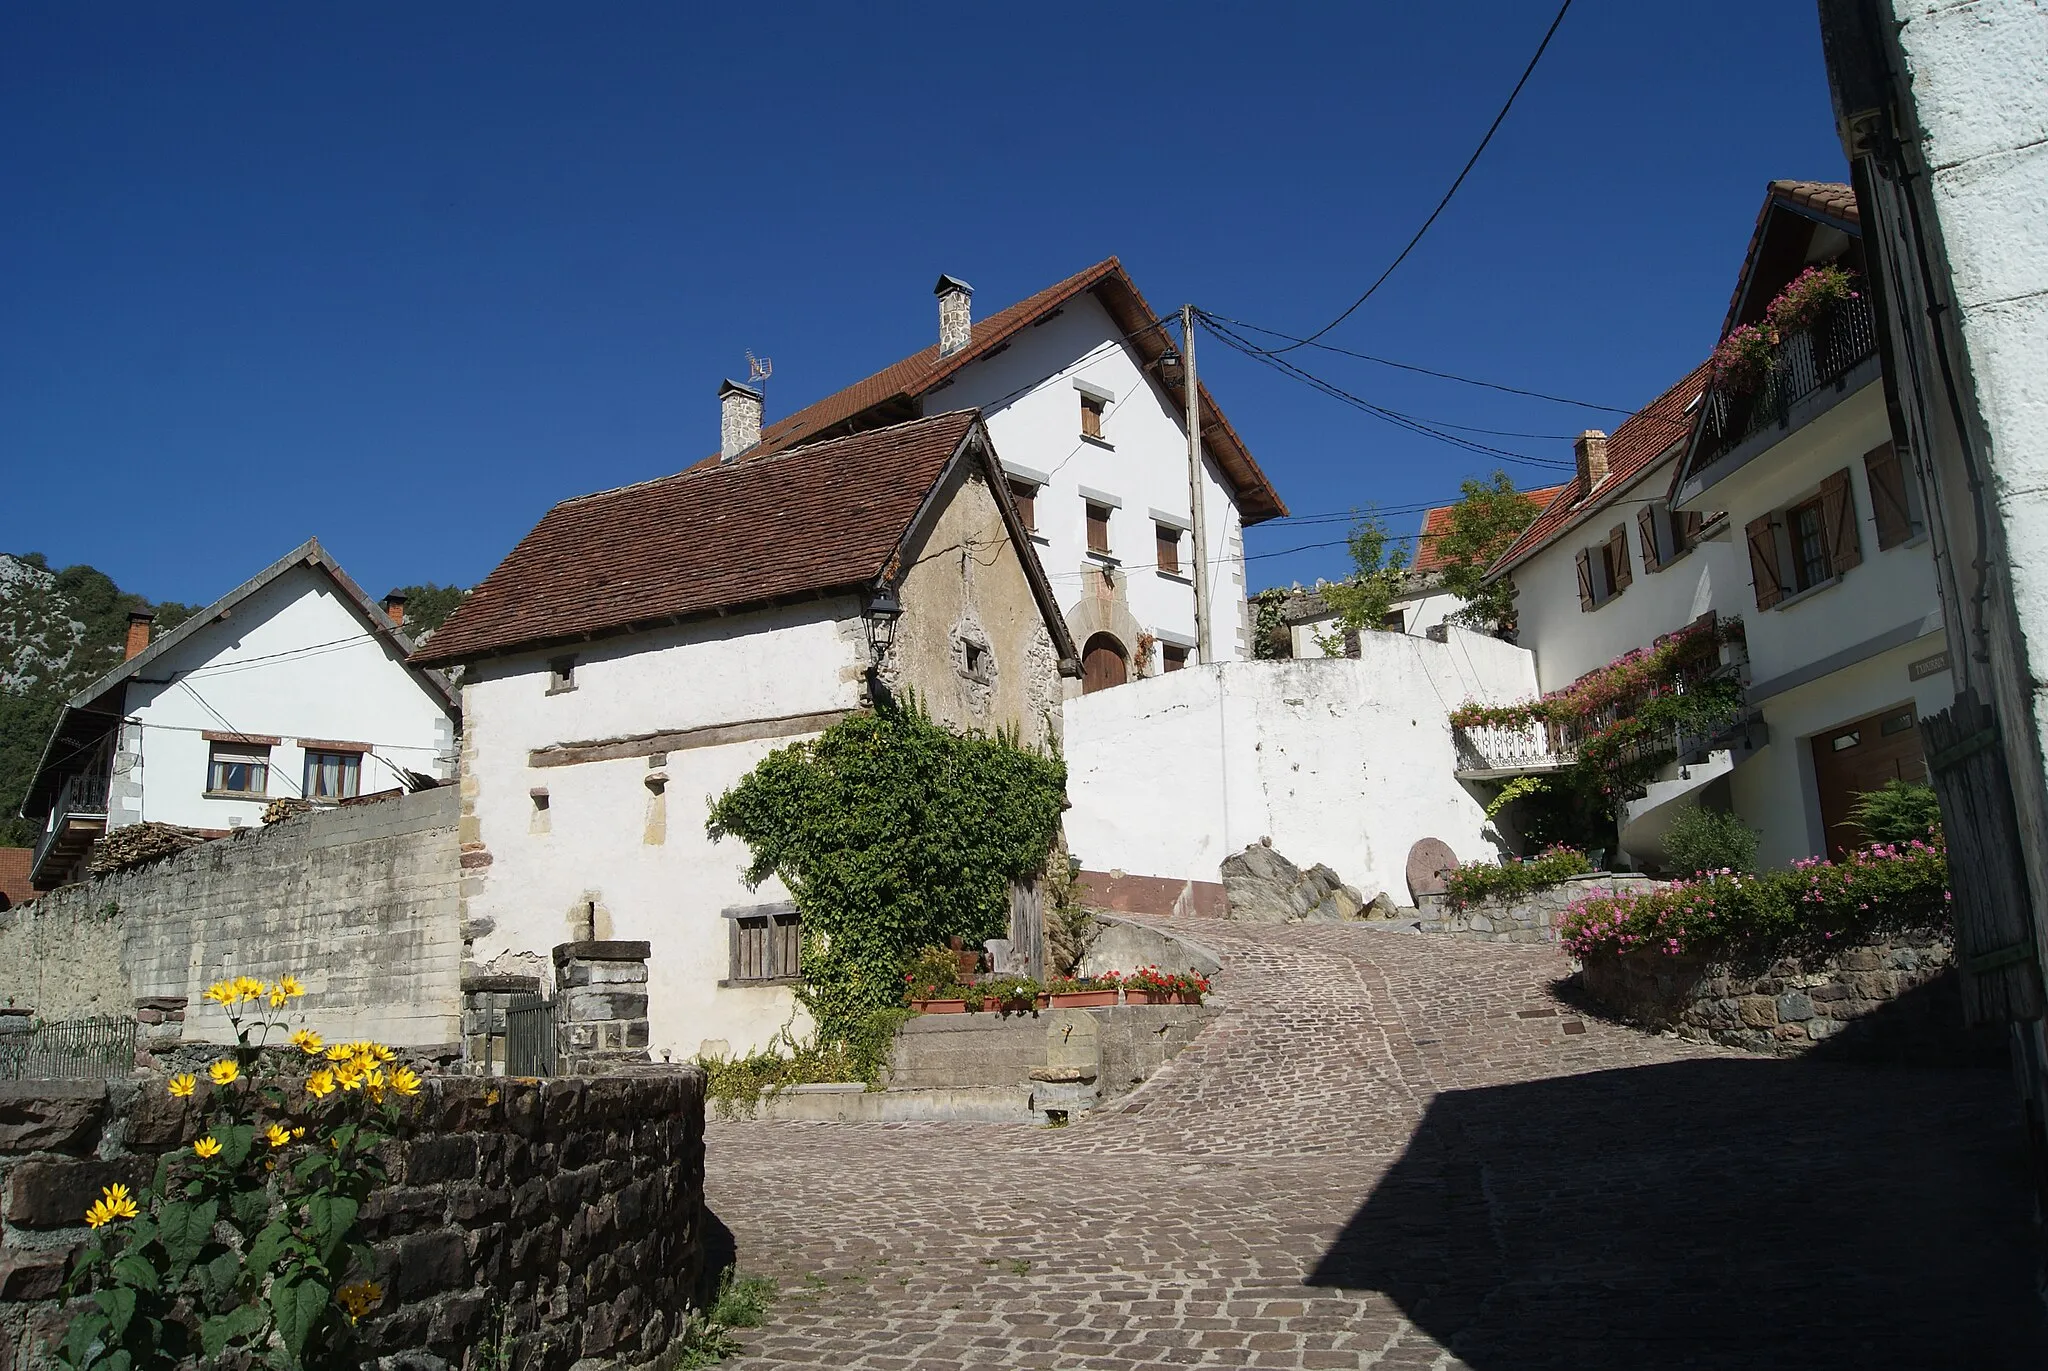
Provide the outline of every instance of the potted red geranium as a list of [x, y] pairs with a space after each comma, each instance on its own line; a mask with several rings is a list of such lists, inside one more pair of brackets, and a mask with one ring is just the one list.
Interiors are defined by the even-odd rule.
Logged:
[[1116, 972], [1102, 976], [1088, 978], [1057, 980], [1046, 986], [1048, 1005], [1052, 1008], [1091, 1008], [1114, 1006], [1119, 1000], [1121, 978]]

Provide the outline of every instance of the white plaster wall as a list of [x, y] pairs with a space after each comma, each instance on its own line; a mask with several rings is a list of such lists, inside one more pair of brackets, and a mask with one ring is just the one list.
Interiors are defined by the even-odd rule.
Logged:
[[[1404, 613], [1403, 634], [1422, 638], [1432, 628], [1445, 622], [1466, 603], [1458, 596], [1440, 592], [1434, 592], [1392, 601], [1392, 607]], [[1328, 635], [1335, 631], [1339, 616], [1334, 612], [1289, 625], [1293, 655], [1298, 658], [1315, 658], [1327, 656], [1316, 639], [1318, 634]]]
[[1799, 858], [1819, 853], [1824, 845], [1811, 748], [1811, 737], [1847, 722], [1909, 703], [1923, 716], [1947, 707], [1954, 694], [1948, 673], [1940, 673], [1915, 683], [1908, 678], [1908, 663], [1940, 650], [1944, 639], [1938, 632], [1762, 702], [1769, 743], [1730, 773], [1731, 798], [1735, 811], [1760, 833], [1758, 862], [1765, 867], [1784, 866]]
[[[1654, 574], [1643, 570], [1637, 516], [1645, 501], [1662, 498], [1670, 484], [1673, 462], [1659, 464], [1617, 501], [1561, 535], [1558, 540], [1513, 570], [1519, 643], [1534, 652], [1541, 691], [1548, 692], [1568, 686], [1580, 676], [1693, 621], [1705, 611], [1742, 615], [1750, 593], [1745, 548], [1739, 543], [1740, 520], [1733, 520], [1736, 534], [1721, 533]], [[1615, 524], [1626, 524], [1633, 581], [1622, 594], [1589, 612], [1581, 609], [1575, 559], [1579, 550], [1602, 542]]]
[[[508, 953], [532, 952], [546, 959], [554, 946], [577, 935], [577, 915], [591, 899], [601, 907], [597, 936], [650, 941], [650, 1046], [685, 1059], [713, 1040], [739, 1052], [765, 1045], [797, 1012], [788, 987], [717, 988], [728, 972], [729, 944], [722, 908], [788, 898], [777, 881], [749, 893], [741, 877], [750, 853], [736, 838], [713, 844], [703, 833], [709, 804], [790, 737], [671, 751], [665, 765], [665, 836], [650, 844], [650, 757], [546, 767], [528, 765], [530, 751], [556, 743], [587, 741], [857, 707], [863, 654], [855, 600], [842, 598], [588, 644], [577, 656], [575, 691], [547, 694], [549, 654], [486, 661], [472, 668], [464, 699], [475, 823], [464, 840], [482, 843], [492, 859], [467, 912], [492, 920], [493, 929], [475, 940], [474, 957], [486, 965]], [[532, 790], [548, 790], [547, 832], [536, 832]]]
[[[1051, 477], [1036, 498], [1037, 549], [1064, 613], [1091, 592], [1083, 487], [1121, 499], [1110, 520], [1110, 551], [1127, 574], [1132, 616], [1152, 632], [1188, 642], [1194, 639], [1193, 535], [1182, 535], [1182, 575], [1158, 570], [1152, 509], [1191, 520], [1184, 418], [1146, 372], [1112, 320], [1091, 294], [1069, 301], [1057, 319], [1023, 331], [1004, 352], [965, 368], [950, 386], [925, 400], [927, 412], [980, 406], [995, 446], [1006, 465]], [[1212, 645], [1215, 661], [1249, 656], [1241, 630], [1245, 622], [1245, 577], [1241, 526], [1235, 505], [1214, 463], [1205, 461], [1205, 505], [1214, 621]], [[1103, 443], [1081, 437], [1077, 378], [1113, 396], [1102, 421]]]
[[[141, 784], [140, 808], [119, 810], [109, 818], [114, 827], [146, 820], [215, 829], [259, 824], [268, 800], [301, 795], [304, 753], [301, 738], [368, 743], [376, 750], [362, 763], [361, 790], [367, 794], [399, 786], [394, 766], [445, 777], [454, 742], [451, 720], [436, 696], [404, 667], [389, 638], [372, 632], [359, 608], [346, 600], [323, 572], [304, 566], [293, 568], [235, 607], [230, 617], [209, 626], [154, 662], [126, 691], [123, 751], [130, 755], [127, 772], [114, 778]], [[205, 798], [210, 752], [206, 731], [275, 735], [267, 797], [250, 800]]]
[[1498, 855], [1483, 833], [1483, 807], [1456, 779], [1448, 712], [1466, 700], [1504, 702], [1534, 693], [1534, 668], [1527, 651], [1454, 628], [1443, 645], [1407, 635], [1367, 634], [1361, 658], [1231, 663], [1189, 670], [1070, 700], [1064, 706], [1070, 801], [1066, 827], [1070, 847], [1090, 869], [1214, 882], [1222, 858], [1265, 836], [1298, 864], [1327, 863], [1369, 896], [1384, 888], [1406, 902], [1405, 865], [1409, 848], [1422, 837], [1443, 838], [1466, 860]]

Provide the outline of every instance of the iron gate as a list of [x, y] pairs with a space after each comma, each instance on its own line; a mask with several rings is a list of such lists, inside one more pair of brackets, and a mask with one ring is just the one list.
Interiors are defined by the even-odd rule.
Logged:
[[0, 1035], [0, 1080], [103, 1079], [125, 1076], [135, 1065], [136, 1022], [132, 1017], [100, 1016], [85, 1019], [34, 1025], [27, 1032]]
[[557, 1025], [554, 1003], [536, 994], [516, 994], [508, 997], [505, 1011], [506, 1074], [514, 1076], [553, 1076], [558, 1071]]

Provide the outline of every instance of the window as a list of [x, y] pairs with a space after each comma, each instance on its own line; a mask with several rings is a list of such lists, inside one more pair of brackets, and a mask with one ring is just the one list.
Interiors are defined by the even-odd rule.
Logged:
[[1382, 619], [1379, 625], [1380, 631], [1396, 633], [1404, 633], [1406, 627], [1405, 610], [1396, 609], [1388, 612]]
[[1035, 499], [1038, 489], [1037, 484], [1012, 478], [1008, 483], [1008, 488], [1023, 525], [1028, 532], [1036, 532], [1035, 511]]
[[1160, 571], [1177, 574], [1181, 571], [1179, 547], [1181, 535], [1180, 529], [1162, 523], [1155, 525], [1157, 541], [1157, 567]]
[[1616, 525], [1610, 530], [1607, 540], [1593, 547], [1581, 549], [1576, 558], [1578, 587], [1582, 612], [1589, 612], [1602, 606], [1621, 594], [1632, 582], [1625, 525]]
[[1087, 438], [1098, 439], [1103, 437], [1102, 422], [1106, 409], [1106, 402], [1104, 398], [1084, 392], [1079, 392], [1081, 435]]
[[1817, 499], [1789, 509], [1786, 514], [1786, 526], [1790, 534], [1792, 549], [1792, 563], [1799, 590], [1809, 589], [1829, 579], [1832, 575], [1825, 536], [1821, 502]]
[[1899, 454], [1889, 441], [1866, 453], [1863, 458], [1877, 532], [1878, 548], [1884, 550], [1912, 540], [1920, 531], [1917, 513]]
[[1108, 555], [1110, 546], [1109, 537], [1110, 507], [1090, 501], [1086, 505], [1087, 535], [1087, 549], [1090, 553]]
[[1171, 644], [1163, 644], [1162, 651], [1163, 671], [1172, 672], [1184, 669], [1188, 665], [1189, 651], [1187, 647]]
[[308, 800], [324, 800], [331, 801], [354, 798], [360, 794], [360, 780], [362, 756], [361, 752], [308, 749], [305, 754], [303, 797]]
[[576, 689], [575, 676], [576, 657], [572, 656], [554, 658], [549, 664], [549, 680], [547, 693], [552, 694], [570, 691]]
[[206, 789], [209, 794], [262, 796], [267, 794], [269, 762], [269, 747], [243, 743], [216, 743], [211, 746], [208, 776]]
[[1702, 515], [1674, 512], [1663, 502], [1651, 502], [1638, 511], [1637, 524], [1640, 556], [1645, 573], [1659, 572], [1696, 547], [1703, 524]]
[[1849, 470], [1845, 468], [1829, 476], [1814, 495], [1748, 522], [1746, 530], [1757, 609], [1770, 609], [1803, 592], [1825, 585], [1859, 565], [1861, 557]]
[[730, 972], [725, 985], [752, 984], [792, 981], [800, 977], [801, 951], [801, 920], [793, 905], [782, 903], [726, 909], [729, 928]]

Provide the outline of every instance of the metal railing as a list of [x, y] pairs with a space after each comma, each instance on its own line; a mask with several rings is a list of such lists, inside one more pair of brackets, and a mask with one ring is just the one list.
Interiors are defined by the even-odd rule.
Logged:
[[103, 771], [77, 773], [66, 778], [51, 809], [45, 831], [38, 838], [31, 861], [31, 870], [37, 869], [50, 848], [65, 832], [71, 818], [106, 818], [111, 777]]
[[1497, 772], [1536, 772], [1567, 767], [1578, 761], [1578, 739], [1575, 731], [1554, 723], [1532, 721], [1524, 724], [1507, 726], [1485, 725], [1454, 728], [1458, 770], [1462, 773]]
[[554, 1003], [537, 995], [514, 995], [509, 997], [505, 1012], [506, 1075], [531, 1077], [552, 1076], [559, 1072], [558, 1027]]
[[1838, 304], [1809, 328], [1786, 337], [1776, 349], [1769, 372], [1757, 387], [1747, 393], [1736, 393], [1717, 386], [1710, 390], [1704, 404], [1701, 464], [1709, 463], [1759, 432], [1785, 422], [1795, 403], [1834, 383], [1877, 350], [1875, 318], [1867, 296]]
[[25, 1032], [0, 1034], [0, 1080], [106, 1079], [124, 1076], [135, 1067], [136, 1021], [132, 1017], [102, 1016], [77, 1020], [33, 1025]]

